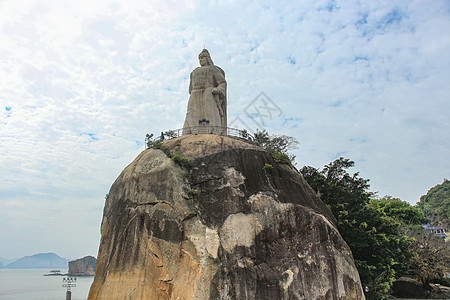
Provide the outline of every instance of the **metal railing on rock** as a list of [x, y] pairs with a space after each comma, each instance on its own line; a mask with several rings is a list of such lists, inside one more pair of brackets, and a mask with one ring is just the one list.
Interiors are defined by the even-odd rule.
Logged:
[[241, 138], [246, 140], [253, 141], [254, 137], [246, 130], [242, 130], [234, 128], [217, 126], [202, 125], [198, 126], [186, 127], [182, 128], [173, 130], [169, 130], [163, 133], [159, 136], [147, 135], [145, 140], [145, 144], [148, 149], [150, 143], [158, 142], [183, 136], [195, 134], [214, 134], [222, 136], [228, 136]]

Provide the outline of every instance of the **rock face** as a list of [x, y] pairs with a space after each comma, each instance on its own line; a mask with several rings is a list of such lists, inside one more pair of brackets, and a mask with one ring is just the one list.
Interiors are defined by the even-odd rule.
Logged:
[[391, 289], [392, 295], [398, 298], [424, 299], [450, 299], [450, 287], [442, 286], [434, 284], [430, 284], [429, 289], [425, 289], [420, 281], [416, 280], [412, 278], [405, 277], [401, 277], [394, 282]]
[[90, 290], [89, 299], [305, 299], [364, 299], [359, 277], [349, 248], [341, 237], [334, 224], [335, 220], [330, 212], [296, 170], [288, 165], [277, 163], [270, 153], [248, 142], [216, 135], [190, 135], [163, 142], [173, 152], [179, 152], [194, 162], [191, 171], [181, 167], [160, 150], [149, 149], [142, 152], [120, 175], [113, 185], [105, 204], [101, 231], [102, 235], [95, 278]]
[[69, 272], [68, 270], [69, 275], [78, 276], [90, 276], [94, 275], [96, 266], [96, 258], [92, 256], [88, 256], [72, 261], [69, 262]]

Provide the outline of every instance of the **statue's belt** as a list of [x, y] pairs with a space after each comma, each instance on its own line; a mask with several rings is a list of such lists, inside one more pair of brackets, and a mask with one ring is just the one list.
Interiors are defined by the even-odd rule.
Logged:
[[195, 88], [191, 90], [194, 91], [202, 91], [206, 89], [211, 88], [211, 89], [216, 87], [203, 87], [201, 88]]

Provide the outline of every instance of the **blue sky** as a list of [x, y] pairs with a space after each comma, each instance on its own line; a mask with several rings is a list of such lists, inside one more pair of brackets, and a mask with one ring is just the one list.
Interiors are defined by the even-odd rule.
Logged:
[[[189, 73], [198, 65], [197, 56], [204, 46], [209, 50], [215, 63], [225, 70], [228, 83], [229, 122], [237, 127], [264, 128], [273, 133], [294, 136], [301, 142], [296, 153], [298, 167], [307, 165], [319, 168], [341, 156], [354, 160], [361, 176], [371, 180], [371, 190], [414, 203], [433, 186], [450, 177], [450, 107], [450, 1], [197, 1], [181, 3], [177, 1], [133, 1], [129, 3], [110, 1], [4, 1], [0, 3], [0, 257], [10, 258], [52, 251], [68, 259], [97, 254], [105, 194], [120, 173], [143, 149], [144, 135], [182, 127], [188, 99]], [[262, 92], [265, 96], [266, 110], [259, 97]]]

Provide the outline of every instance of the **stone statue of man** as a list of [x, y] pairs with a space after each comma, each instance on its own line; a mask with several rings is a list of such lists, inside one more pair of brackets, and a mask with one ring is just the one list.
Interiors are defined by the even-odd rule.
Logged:
[[[200, 66], [193, 70], [190, 75], [190, 83], [189, 90], [190, 96], [185, 121], [183, 128], [183, 134], [199, 133], [199, 126], [207, 126], [211, 129], [210, 133], [221, 134], [227, 131], [223, 129], [227, 127], [227, 110], [226, 91], [227, 85], [224, 71], [220, 68], [214, 65], [209, 53], [205, 48], [199, 55]], [[202, 119], [204, 121], [199, 124]], [[205, 120], [209, 121], [207, 124]]]

